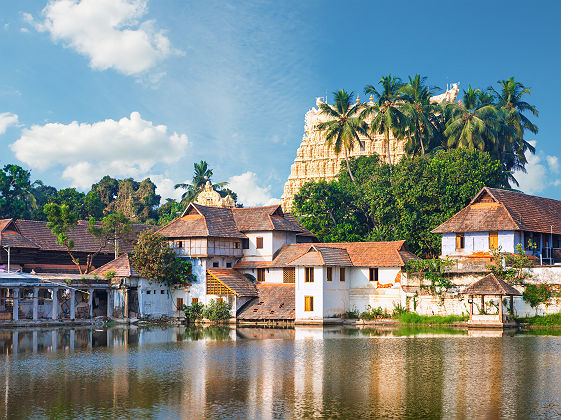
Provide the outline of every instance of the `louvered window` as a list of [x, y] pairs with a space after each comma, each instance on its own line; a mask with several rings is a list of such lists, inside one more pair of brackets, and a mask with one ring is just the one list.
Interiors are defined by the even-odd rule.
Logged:
[[283, 283], [295, 283], [295, 268], [284, 268], [283, 271]]

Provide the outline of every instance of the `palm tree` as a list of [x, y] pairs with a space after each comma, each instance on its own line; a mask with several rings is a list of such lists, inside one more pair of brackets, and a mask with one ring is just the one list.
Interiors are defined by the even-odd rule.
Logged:
[[[197, 196], [204, 187], [206, 183], [210, 181], [214, 171], [208, 167], [208, 162], [201, 160], [200, 163], [194, 163], [194, 171], [192, 181], [192, 183], [179, 183], [174, 186], [175, 189], [184, 189], [185, 191], [181, 198], [182, 202], [190, 202], [195, 200]], [[214, 190], [219, 190], [226, 186], [227, 182], [213, 184]]]
[[349, 153], [354, 147], [357, 142], [360, 143], [359, 134], [367, 136], [368, 130], [367, 125], [360, 116], [360, 112], [362, 107], [358, 102], [353, 105], [352, 101], [354, 93], [347, 93], [344, 89], [337, 92], [333, 92], [334, 98], [334, 106], [324, 103], [319, 105], [320, 114], [328, 117], [328, 120], [317, 125], [317, 130], [324, 131], [327, 144], [329, 147], [333, 147], [336, 154], [340, 153], [342, 148], [344, 150], [347, 169], [350, 177], [354, 183], [355, 179], [352, 173], [349, 162]]
[[[522, 100], [522, 96], [526, 94], [530, 94], [530, 89], [511, 78], [497, 82], [502, 86], [499, 92], [490, 86], [489, 90], [494, 93], [499, 108], [500, 130], [499, 136], [501, 140], [497, 151], [498, 157], [501, 161], [506, 171], [512, 173], [513, 170], [520, 170], [525, 172], [525, 164], [527, 163], [526, 152], [535, 153], [535, 148], [524, 137], [526, 129], [535, 135], [538, 131], [538, 127], [529, 120], [523, 113], [529, 111], [535, 116], [539, 114], [535, 107]], [[511, 174], [509, 177], [517, 186], [519, 184]]]
[[442, 113], [439, 105], [431, 103], [430, 98], [434, 95], [436, 88], [431, 88], [426, 85], [426, 77], [422, 77], [417, 74], [412, 79], [409, 75], [409, 82], [401, 88], [404, 102], [402, 108], [408, 119], [407, 134], [409, 141], [407, 147], [414, 154], [420, 149], [421, 155], [424, 155], [427, 150], [440, 143], [440, 139], [442, 135], [441, 124], [439, 116]]
[[447, 139], [447, 144], [448, 148], [466, 147], [489, 151], [493, 148], [497, 140], [498, 122], [498, 114], [494, 105], [490, 103], [490, 97], [479, 90], [473, 90], [470, 85], [468, 91], [464, 91], [463, 102], [457, 103], [447, 103], [444, 108], [446, 124], [444, 135]]
[[403, 96], [400, 91], [403, 86], [400, 78], [394, 77], [390, 74], [381, 78], [379, 85], [383, 88], [379, 91], [372, 85], [366, 86], [365, 93], [373, 95], [376, 99], [375, 103], [365, 108], [361, 114], [362, 118], [372, 117], [370, 128], [371, 133], [384, 134], [384, 144], [385, 142], [388, 164], [392, 164], [389, 145], [391, 133], [396, 139], [403, 138], [407, 123], [407, 117], [403, 111]]

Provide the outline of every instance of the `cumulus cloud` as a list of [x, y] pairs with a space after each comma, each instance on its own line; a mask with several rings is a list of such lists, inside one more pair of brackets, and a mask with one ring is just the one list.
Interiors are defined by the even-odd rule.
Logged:
[[24, 13], [24, 19], [38, 31], [49, 33], [54, 41], [61, 41], [66, 46], [89, 58], [91, 67], [98, 70], [114, 69], [126, 75], [139, 74], [155, 66], [157, 62], [176, 52], [162, 30], [157, 30], [153, 20], [140, 20], [147, 13], [147, 0], [50, 0], [42, 11], [42, 20], [36, 20], [28, 13]]
[[[156, 193], [161, 196], [162, 200], [161, 203], [164, 204], [166, 199], [170, 198], [179, 201], [184, 191], [185, 190], [179, 189], [175, 189], [174, 186], [178, 183], [170, 178], [160, 174], [152, 174], [148, 176], [151, 180], [156, 186]], [[183, 183], [188, 183], [188, 181], [184, 181]]]
[[228, 181], [228, 188], [237, 193], [239, 202], [249, 207], [254, 206], [271, 205], [280, 203], [280, 199], [273, 198], [271, 194], [271, 186], [262, 187], [258, 185], [259, 180], [255, 172], [248, 171], [240, 175], [232, 176]]
[[5, 133], [8, 127], [15, 125], [18, 123], [18, 116], [19, 115], [8, 112], [3, 112], [5, 113], [0, 113], [0, 135]]
[[[561, 180], [557, 177], [560, 168], [558, 156], [552, 155], [546, 155], [539, 152], [534, 155], [528, 152], [526, 155], [527, 162], [526, 167], [527, 173], [520, 172], [515, 175], [519, 183], [519, 188], [524, 192], [530, 194], [540, 193], [550, 186], [557, 186], [561, 184]], [[535, 147], [536, 141], [529, 142]]]
[[74, 187], [86, 189], [103, 176], [108, 174], [115, 177], [145, 177], [157, 163], [174, 163], [184, 156], [188, 141], [186, 134], [168, 133], [166, 125], [155, 125], [149, 121], [143, 120], [138, 112], [132, 112], [129, 118], [123, 118], [118, 121], [109, 119], [91, 124], [74, 122], [69, 124], [53, 123], [32, 126], [23, 130], [20, 138], [9, 146], [17, 158], [31, 167], [42, 170], [59, 166], [63, 168], [62, 177], [69, 180]]

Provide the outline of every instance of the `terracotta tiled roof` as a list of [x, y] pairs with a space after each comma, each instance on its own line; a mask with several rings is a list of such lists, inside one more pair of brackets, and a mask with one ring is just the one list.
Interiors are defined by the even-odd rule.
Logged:
[[207, 272], [225, 285], [237, 295], [246, 297], [257, 296], [257, 292], [256, 285], [245, 277], [244, 275], [232, 269], [208, 269]]
[[[391, 242], [365, 242], [343, 243], [324, 243], [313, 245], [322, 248], [332, 248], [345, 250], [353, 266], [362, 267], [402, 267], [408, 259], [418, 258], [406, 250], [405, 241], [393, 241]], [[301, 257], [310, 250], [310, 244], [292, 244], [283, 246], [273, 261], [271, 267], [285, 267], [290, 266], [293, 261]], [[337, 258], [343, 258], [343, 254], [339, 253]], [[336, 260], [330, 260], [330, 262], [336, 262]]]
[[234, 269], [244, 269], [263, 268], [267, 268], [271, 266], [272, 262], [270, 261], [246, 261], [242, 259], [241, 259], [234, 265]]
[[263, 207], [239, 208], [233, 208], [232, 210], [238, 229], [243, 232], [252, 231], [272, 231], [270, 230], [297, 232], [309, 234], [313, 237], [313, 234], [305, 229], [300, 225], [295, 217], [290, 214], [285, 214], [282, 210], [280, 205], [276, 205]]
[[110, 271], [114, 271], [116, 277], [140, 277], [134, 268], [133, 268], [128, 254], [124, 254], [115, 259], [93, 271], [93, 274], [103, 275]]
[[28, 248], [35, 249], [39, 247], [31, 240], [22, 235], [17, 225], [13, 219], [4, 219], [0, 221], [0, 245], [2, 246], [22, 248]]
[[484, 187], [474, 198], [469, 205], [432, 231], [434, 233], [485, 231], [510, 231], [508, 230], [539, 232], [561, 234], [561, 201], [529, 195], [518, 192]]
[[521, 296], [522, 294], [512, 286], [497, 278], [496, 278], [494, 274], [488, 274], [488, 275], [466, 287], [461, 293], [468, 295], [508, 295]]
[[345, 248], [324, 247], [317, 245], [311, 245], [306, 253], [292, 261], [287, 265], [294, 266], [352, 266], [352, 263], [348, 253]]
[[294, 284], [257, 284], [258, 297], [252, 300], [245, 305], [238, 311], [237, 316], [239, 320], [295, 320], [295, 289]]
[[234, 238], [243, 238], [247, 237], [239, 231], [234, 220], [231, 209], [225, 208], [209, 207], [191, 203], [184, 212], [181, 217], [173, 221], [159, 230], [158, 233], [168, 238], [195, 237], [211, 237]]

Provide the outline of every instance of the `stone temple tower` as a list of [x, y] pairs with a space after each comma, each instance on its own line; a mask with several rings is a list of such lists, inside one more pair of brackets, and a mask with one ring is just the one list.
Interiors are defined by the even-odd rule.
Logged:
[[[291, 166], [291, 171], [287, 181], [284, 186], [284, 191], [282, 197], [282, 208], [286, 211], [290, 211], [294, 196], [303, 184], [310, 181], [333, 180], [339, 171], [345, 155], [342, 151], [338, 156], [325, 142], [324, 134], [315, 128], [320, 123], [326, 120], [320, 113], [319, 108], [320, 104], [324, 102], [324, 98], [316, 98], [316, 106], [306, 113], [305, 120], [304, 134], [293, 164]], [[378, 154], [383, 161], [387, 161], [386, 150], [384, 146], [383, 135], [376, 135], [371, 139], [360, 136], [360, 145], [356, 145], [349, 155], [350, 157], [367, 156]], [[443, 103], [455, 101], [459, 92], [458, 84], [453, 84], [451, 88], [442, 94], [431, 98], [431, 102]], [[390, 153], [392, 162], [398, 161], [405, 153], [403, 140], [398, 141], [390, 136]]]

